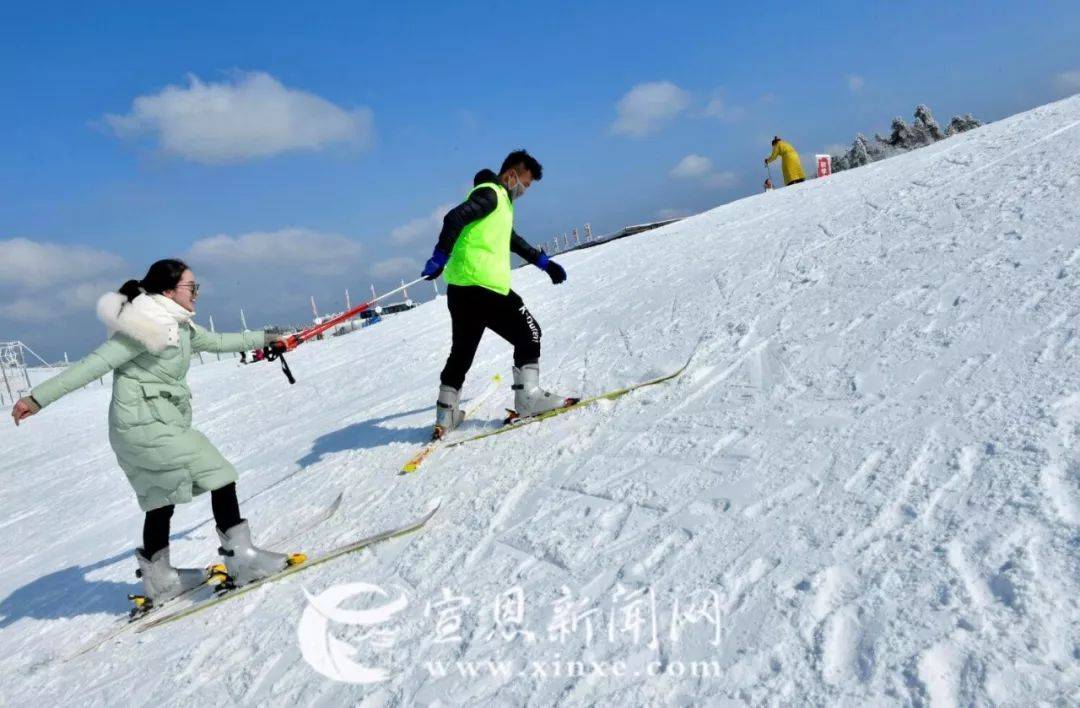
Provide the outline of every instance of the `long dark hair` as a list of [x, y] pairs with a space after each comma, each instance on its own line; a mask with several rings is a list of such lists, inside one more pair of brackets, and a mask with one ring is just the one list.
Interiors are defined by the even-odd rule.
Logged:
[[178, 259], [163, 259], [152, 264], [142, 280], [129, 280], [120, 287], [118, 292], [126, 297], [130, 302], [141, 293], [156, 294], [175, 289], [185, 271], [189, 269], [185, 263]]

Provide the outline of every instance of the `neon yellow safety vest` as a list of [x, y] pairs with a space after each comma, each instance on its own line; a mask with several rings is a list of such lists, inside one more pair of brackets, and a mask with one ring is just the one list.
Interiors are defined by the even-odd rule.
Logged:
[[497, 196], [497, 205], [494, 211], [485, 217], [466, 226], [457, 240], [443, 274], [447, 283], [462, 286], [480, 286], [503, 295], [509, 294], [511, 279], [511, 262], [510, 245], [513, 228], [513, 207], [512, 202], [504, 186], [493, 182], [487, 182], [476, 186], [469, 192], [470, 197], [477, 189], [492, 188]]

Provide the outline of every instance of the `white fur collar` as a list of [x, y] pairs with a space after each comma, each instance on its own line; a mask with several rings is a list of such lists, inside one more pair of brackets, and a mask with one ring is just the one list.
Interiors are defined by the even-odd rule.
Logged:
[[109, 292], [100, 298], [97, 305], [98, 318], [108, 327], [110, 333], [121, 332], [140, 342], [152, 353], [160, 353], [170, 346], [179, 346], [179, 325], [189, 323], [194, 315], [163, 295], [140, 295], [129, 302], [125, 296], [117, 292]]

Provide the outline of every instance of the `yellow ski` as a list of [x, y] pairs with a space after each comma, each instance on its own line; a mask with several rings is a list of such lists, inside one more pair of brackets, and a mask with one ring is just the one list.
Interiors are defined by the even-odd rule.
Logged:
[[475, 441], [515, 430], [523, 426], [539, 422], [572, 411], [588, 406], [603, 400], [614, 400], [633, 391], [672, 380], [684, 373], [690, 362], [689, 358], [679, 369], [659, 377], [587, 398], [582, 399], [573, 404], [532, 416], [516, 418], [512, 421], [501, 427], [484, 431], [468, 437], [447, 443], [446, 447], [451, 448]]
[[[418, 450], [401, 468], [399, 475], [415, 472], [432, 453], [446, 444], [444, 437], [438, 437], [431, 440]], [[465, 419], [474, 416], [485, 401], [497, 391], [502, 380], [501, 375], [495, 374], [485, 390], [470, 402], [470, 406], [465, 412]]]

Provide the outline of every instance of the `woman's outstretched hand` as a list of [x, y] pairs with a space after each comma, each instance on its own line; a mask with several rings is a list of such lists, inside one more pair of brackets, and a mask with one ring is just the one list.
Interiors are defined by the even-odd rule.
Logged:
[[41, 409], [31, 397], [24, 397], [16, 403], [12, 410], [12, 416], [15, 423], [18, 427], [21, 421], [37, 413]]

